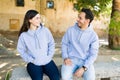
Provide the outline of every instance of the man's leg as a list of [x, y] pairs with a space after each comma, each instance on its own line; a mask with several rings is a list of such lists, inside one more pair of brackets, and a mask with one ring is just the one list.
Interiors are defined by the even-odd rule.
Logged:
[[92, 64], [89, 69], [85, 72], [83, 76], [84, 80], [95, 80], [95, 73], [94, 66]]
[[61, 74], [62, 80], [73, 80], [73, 75], [74, 71], [76, 68], [77, 67], [73, 64], [69, 66], [70, 65], [67, 65], [63, 64], [61, 70]]

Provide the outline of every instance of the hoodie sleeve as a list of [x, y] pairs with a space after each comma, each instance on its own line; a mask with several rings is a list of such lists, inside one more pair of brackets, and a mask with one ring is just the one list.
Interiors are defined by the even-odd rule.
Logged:
[[25, 44], [24, 37], [23, 39], [23, 34], [21, 34], [18, 40], [17, 49], [20, 54], [20, 55], [23, 59], [25, 62], [30, 63], [28, 62], [33, 62], [34, 58], [33, 60], [32, 56], [30, 56], [27, 52], [27, 48]]
[[62, 39], [62, 57], [63, 59], [68, 58], [68, 52], [69, 40], [69, 34], [68, 29], [67, 31], [64, 35]]
[[85, 65], [88, 69], [90, 65], [93, 64], [96, 59], [98, 54], [99, 44], [99, 40], [97, 35], [96, 33], [91, 43], [88, 57], [85, 62], [84, 67]]
[[54, 53], [55, 47], [54, 39], [49, 29], [47, 29], [48, 35], [48, 56], [53, 57]]

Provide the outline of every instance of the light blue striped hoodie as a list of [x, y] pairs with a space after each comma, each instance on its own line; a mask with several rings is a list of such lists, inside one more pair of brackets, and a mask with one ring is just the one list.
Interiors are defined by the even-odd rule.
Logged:
[[92, 28], [91, 24], [86, 30], [82, 30], [79, 28], [77, 22], [75, 25], [69, 28], [65, 34], [62, 39], [62, 55], [63, 59], [68, 58], [72, 58], [70, 59], [75, 58], [80, 59], [84, 61], [84, 67], [85, 65], [88, 69], [89, 65], [93, 64], [96, 59], [96, 58], [98, 54], [99, 44], [99, 40], [97, 35]]
[[23, 59], [24, 61], [28, 63], [30, 62], [35, 64], [36, 65], [45, 65], [51, 61], [54, 53], [55, 45], [53, 37], [51, 33], [48, 28], [47, 28], [43, 26], [39, 26], [37, 30], [30, 30], [30, 28], [27, 32], [23, 32], [20, 36], [18, 40], [17, 49], [20, 54], [20, 55]]

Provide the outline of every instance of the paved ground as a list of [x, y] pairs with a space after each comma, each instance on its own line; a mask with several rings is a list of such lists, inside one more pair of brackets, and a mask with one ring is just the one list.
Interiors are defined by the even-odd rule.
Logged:
[[[4, 80], [4, 79], [6, 72], [13, 70], [14, 68], [20, 66], [24, 66], [26, 65], [22, 60], [17, 52], [15, 48], [16, 48], [17, 38], [16, 32], [4, 32], [0, 31], [1, 32], [0, 37], [0, 80]], [[99, 52], [98, 58], [97, 58], [96, 62], [105, 62], [105, 61], [109, 62], [116, 61], [120, 61], [120, 51], [112, 50], [111, 50], [106, 46], [108, 45], [106, 41], [107, 40], [102, 40], [101, 38], [100, 42], [101, 46]], [[61, 52], [60, 48], [60, 44], [61, 38], [55, 38], [56, 46], [54, 58], [53, 58], [55, 62], [57, 65], [61, 65], [62, 63]], [[12, 35], [9, 35], [10, 34]]]

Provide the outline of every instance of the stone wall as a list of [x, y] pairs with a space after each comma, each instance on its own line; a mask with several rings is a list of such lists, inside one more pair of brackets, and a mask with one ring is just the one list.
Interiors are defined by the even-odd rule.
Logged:
[[73, 8], [73, 3], [71, 2], [68, 1], [70, 0], [54, 0], [54, 8], [52, 9], [47, 8], [46, 5], [46, 3], [47, 5], [46, 0], [41, 0], [41, 8], [40, 10], [42, 11], [40, 11], [42, 15], [45, 15], [45, 21], [44, 21], [46, 26], [49, 27], [53, 34], [54, 35], [60, 36], [61, 35], [66, 31], [68, 27], [72, 26], [76, 20], [77, 16], [77, 11], [74, 11]]
[[15, 1], [17, 0], [1, 0], [0, 3], [0, 29], [3, 30], [11, 30], [10, 25], [10, 19], [18, 19], [19, 21], [18, 27], [19, 25], [19, 27], [13, 30], [19, 30], [19, 29], [22, 24], [23, 18], [26, 11], [30, 9], [35, 9], [39, 11], [42, 15], [44, 15], [43, 21], [47, 27], [49, 27], [53, 33], [59, 32], [60, 33], [65, 32], [67, 28], [73, 24], [76, 19], [76, 11], [73, 10], [73, 6], [72, 2], [69, 2], [69, 0], [54, 0], [54, 7], [53, 9], [49, 9], [46, 7], [47, 1], [48, 0], [24, 0], [25, 2], [24, 1], [24, 5], [23, 7], [19, 6], [16, 6], [16, 2]]
[[[120, 80], [120, 61], [117, 61], [113, 62], [101, 62], [95, 63], [95, 69], [96, 73], [95, 71], [96, 79], [94, 80]], [[31, 80], [31, 79], [28, 73], [27, 72], [25, 67], [17, 67], [19, 68], [15, 68], [12, 73], [12, 75], [10, 79], [11, 80]], [[48, 80], [50, 79], [46, 76], [44, 76], [43, 80]], [[81, 80], [81, 79], [74, 77], [74, 79], [72, 80]], [[59, 68], [60, 71], [61, 66], [57, 67]]]
[[[43, 17], [42, 16], [42, 20], [46, 27], [48, 27], [51, 31], [55, 37], [59, 37], [63, 36], [64, 32], [66, 32], [66, 30], [76, 22], [77, 16], [77, 11], [75, 11], [73, 7], [73, 3], [68, 0], [53, 0], [54, 2], [54, 8], [50, 9], [46, 7], [47, 3], [48, 0], [23, 0], [25, 1], [24, 3], [24, 7], [16, 6], [15, 0], [0, 0], [0, 30], [14, 30], [18, 31], [20, 28], [22, 24], [24, 15], [25, 14], [27, 10], [31, 9], [35, 9], [40, 12], [40, 13]], [[99, 28], [105, 28], [109, 26], [105, 24], [104, 24], [103, 20], [109, 24], [109, 18], [107, 17], [106, 16], [106, 20], [104, 16], [104, 18], [100, 20], [102, 21], [97, 20], [93, 21], [94, 26], [98, 29]], [[100, 34], [101, 36], [101, 33]]]
[[[24, 7], [18, 6], [16, 6], [16, 2], [15, 1], [17, 0], [0, 0], [0, 30], [19, 30], [20, 26], [22, 25], [23, 17], [26, 11], [30, 9], [35, 9], [35, 1], [29, 0], [23, 0], [25, 1], [24, 4], [25, 4]], [[13, 25], [14, 23], [16, 28], [15, 29], [11, 29], [10, 24], [10, 20], [14, 20], [12, 22]], [[15, 20], [17, 20], [18, 24], [17, 24]]]

